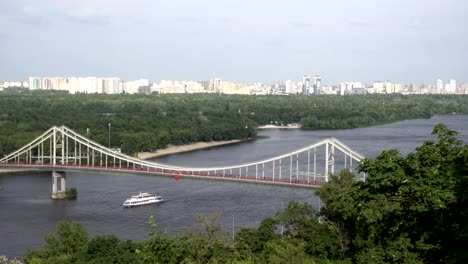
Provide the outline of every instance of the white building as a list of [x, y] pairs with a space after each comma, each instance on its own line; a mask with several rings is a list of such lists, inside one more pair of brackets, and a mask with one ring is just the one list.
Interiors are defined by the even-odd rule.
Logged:
[[334, 87], [329, 85], [327, 86], [322, 86], [320, 90], [320, 94], [332, 94], [336, 95], [338, 93], [332, 88]]
[[450, 88], [450, 83], [446, 83], [444, 86], [444, 89], [445, 93], [449, 93], [451, 86]]
[[386, 81], [384, 87], [385, 85], [385, 93], [390, 94], [394, 92], [393, 83], [389, 81]]
[[302, 84], [303, 88], [302, 86], [302, 94], [305, 95], [309, 95], [310, 93], [310, 75], [304, 75], [303, 77]]
[[120, 78], [114, 77], [107, 77], [109, 78], [104, 78], [100, 79], [100, 83], [102, 83], [97, 88], [97, 90], [101, 89], [101, 91], [97, 93], [116, 94], [120, 94], [123, 90], [123, 86], [122, 82]]
[[233, 82], [231, 81], [222, 81], [220, 87], [219, 85], [219, 89], [220, 93], [227, 94], [250, 94], [250, 87], [245, 84]]
[[353, 93], [353, 89], [362, 89], [366, 87], [360, 82], [340, 82], [340, 95], [344, 95], [351, 94]]
[[[159, 84], [155, 83], [152, 86], [152, 91], [155, 92], [162, 94], [171, 93], [201, 93], [210, 92], [206, 90], [202, 83], [194, 81], [180, 81], [162, 80]], [[215, 88], [218, 89], [218, 87]]]
[[447, 93], [452, 93], [452, 94], [456, 92], [457, 88], [457, 84], [456, 80], [452, 79], [451, 79], [449, 83], [449, 90], [447, 90]]
[[185, 87], [184, 87], [177, 81], [166, 80], [162, 80], [157, 86], [153, 85], [153, 91], [154, 91], [160, 94], [173, 93], [185, 93]]
[[286, 94], [290, 94], [292, 90], [292, 85], [293, 85], [291, 80], [287, 80], [285, 84], [285, 92]]
[[36, 77], [29, 77], [29, 89], [33, 90], [37, 90], [41, 89], [41, 82], [40, 78]]
[[79, 93], [101, 93], [116, 94], [121, 93], [122, 89], [122, 83], [120, 78], [109, 78], [87, 77], [29, 77], [28, 85], [31, 90], [62, 90], [67, 91], [72, 94]]
[[314, 75], [313, 81], [313, 85], [314, 95], [319, 95], [320, 93], [321, 87], [321, 83], [322, 79], [321, 76], [317, 75], [315, 77]]
[[436, 92], [439, 94], [443, 92], [444, 86], [444, 82], [440, 79], [439, 78], [436, 82]]
[[[145, 87], [149, 86], [149, 80], [145, 79], [138, 79], [140, 80], [129, 81], [123, 82], [122, 86], [122, 90], [126, 93], [132, 94], [139, 93], [140, 86], [141, 87]], [[120, 91], [119, 92], [120, 94]]]
[[217, 78], [213, 79], [210, 79], [209, 84], [209, 92], [218, 93], [220, 92], [220, 88], [222, 81], [221, 79]]
[[75, 91], [69, 91], [72, 93], [77, 93], [75, 92], [84, 93], [100, 93], [99, 88], [101, 87], [100, 82], [102, 82], [102, 78], [92, 77], [87, 77], [81, 78], [82, 77], [78, 78], [78, 86], [77, 86]]
[[370, 88], [368, 90], [369, 93], [384, 93], [384, 83], [381, 81], [374, 81], [373, 84], [374, 85]]
[[404, 88], [404, 84], [400, 83], [396, 83], [393, 85], [394, 91], [394, 93], [403, 93], [405, 89]]

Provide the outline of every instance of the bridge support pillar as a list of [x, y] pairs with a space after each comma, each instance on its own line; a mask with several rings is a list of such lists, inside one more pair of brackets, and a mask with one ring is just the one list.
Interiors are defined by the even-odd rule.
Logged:
[[[52, 193], [51, 198], [53, 199], [57, 199], [57, 200], [66, 198], [66, 176], [65, 172], [53, 171], [52, 174]], [[60, 180], [60, 187], [59, 184], [59, 178]]]

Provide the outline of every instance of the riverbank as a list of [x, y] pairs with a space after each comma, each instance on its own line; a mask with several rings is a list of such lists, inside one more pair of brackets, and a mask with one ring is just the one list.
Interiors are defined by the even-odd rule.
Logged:
[[149, 159], [169, 155], [180, 153], [193, 151], [203, 149], [226, 145], [235, 144], [246, 141], [247, 140], [229, 140], [227, 141], [220, 141], [202, 142], [198, 142], [190, 144], [182, 145], [178, 146], [170, 145], [168, 147], [152, 152], [142, 152], [138, 153], [138, 158], [143, 159]]

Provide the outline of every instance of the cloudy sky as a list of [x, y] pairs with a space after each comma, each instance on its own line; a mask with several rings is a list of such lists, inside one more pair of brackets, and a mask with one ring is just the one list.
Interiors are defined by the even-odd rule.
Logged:
[[322, 75], [324, 83], [335, 84], [341, 81], [359, 80], [366, 82], [377, 80], [391, 80], [397, 82], [434, 83], [436, 78], [468, 81], [468, 0], [247, 0], [0, 0], [0, 80], [23, 80], [30, 76], [115, 76], [127, 79], [145, 78], [155, 81], [164, 79], [197, 80], [214, 77], [245, 82], [264, 81], [299, 80], [303, 74]]

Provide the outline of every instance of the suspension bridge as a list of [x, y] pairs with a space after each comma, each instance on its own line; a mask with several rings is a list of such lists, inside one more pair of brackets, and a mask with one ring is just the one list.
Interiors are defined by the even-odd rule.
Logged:
[[[125, 172], [212, 179], [287, 185], [309, 187], [317, 187], [329, 180], [329, 175], [335, 173], [336, 169], [354, 169], [364, 157], [335, 138], [328, 138], [303, 148], [277, 156], [253, 162], [227, 166], [211, 167], [189, 167], [170, 165], [136, 158], [122, 153], [117, 150], [105, 147], [65, 126], [54, 126], [24, 146], [0, 159], [0, 168], [18, 168], [30, 170], [37, 170], [52, 171], [52, 198], [63, 198], [66, 188], [66, 171], [94, 171]], [[360, 174], [361, 180], [365, 180], [365, 174]]]

